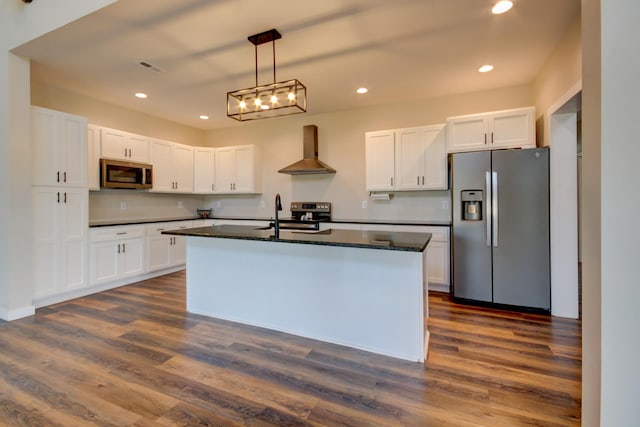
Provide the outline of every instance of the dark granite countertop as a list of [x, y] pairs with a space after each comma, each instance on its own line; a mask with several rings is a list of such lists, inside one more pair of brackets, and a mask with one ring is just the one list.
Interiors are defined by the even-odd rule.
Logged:
[[423, 252], [431, 239], [431, 233], [387, 232], [351, 230], [328, 230], [315, 232], [280, 230], [279, 238], [275, 238], [273, 229], [262, 229], [250, 226], [223, 225], [168, 231], [164, 231], [163, 234], [186, 236], [248, 240], [281, 242], [286, 243], [334, 246], [416, 252]]
[[[451, 220], [407, 220], [385, 219], [381, 220], [371, 219], [332, 219], [329, 223], [343, 223], [366, 224], [395, 225], [433, 226], [442, 226], [451, 227]], [[116, 220], [93, 220], [89, 221], [89, 227], [98, 227], [122, 225], [130, 225], [151, 223], [181, 221], [204, 219], [198, 216], [191, 217], [168, 218], [162, 219], [138, 219]], [[273, 217], [266, 218], [250, 217], [236, 217], [214, 216], [205, 219], [230, 220], [236, 220], [269, 221], [273, 220]]]

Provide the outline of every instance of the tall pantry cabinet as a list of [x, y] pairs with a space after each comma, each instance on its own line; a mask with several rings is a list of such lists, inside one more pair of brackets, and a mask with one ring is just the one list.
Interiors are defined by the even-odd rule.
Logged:
[[53, 110], [32, 106], [31, 113], [31, 130], [33, 179], [32, 184], [34, 280], [33, 295], [35, 305], [40, 306], [55, 302], [57, 297], [75, 289], [87, 286], [88, 209], [87, 156], [87, 119]]

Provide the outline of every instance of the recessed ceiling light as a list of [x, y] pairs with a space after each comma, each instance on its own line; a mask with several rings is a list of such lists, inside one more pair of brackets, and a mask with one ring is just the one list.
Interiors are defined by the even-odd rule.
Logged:
[[368, 91], [368, 89], [364, 87], [361, 87], [356, 90], [356, 92], [359, 94], [366, 94]]
[[135, 95], [136, 97], [141, 99], [145, 99], [147, 98], [147, 94], [140, 92], [139, 92], [135, 93]]
[[491, 65], [487, 65], [489, 64], [481, 66], [478, 70], [479, 72], [484, 73], [492, 71], [495, 68]]
[[209, 118], [209, 116], [205, 115], [200, 115], [199, 118], [203, 120], [208, 120]]
[[493, 6], [492, 11], [493, 14], [501, 14], [506, 12], [512, 8], [513, 6], [513, 2], [508, 0], [503, 0], [498, 2]]

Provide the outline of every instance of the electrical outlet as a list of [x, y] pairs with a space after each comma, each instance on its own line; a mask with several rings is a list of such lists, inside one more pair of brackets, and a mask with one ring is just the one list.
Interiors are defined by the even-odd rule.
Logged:
[[367, 200], [363, 200], [362, 203], [362, 209], [367, 209], [368, 205], [368, 204]]
[[449, 200], [443, 200], [442, 203], [442, 209], [445, 210], [449, 209]]
[[215, 204], [215, 208], [219, 208], [221, 207], [221, 203], [220, 201], [216, 201]]
[[183, 208], [184, 206], [183, 207], [183, 203], [182, 201], [178, 201], [178, 208]]
[[120, 209], [122, 210], [126, 210], [127, 208], [127, 202], [125, 201], [121, 201], [120, 204]]

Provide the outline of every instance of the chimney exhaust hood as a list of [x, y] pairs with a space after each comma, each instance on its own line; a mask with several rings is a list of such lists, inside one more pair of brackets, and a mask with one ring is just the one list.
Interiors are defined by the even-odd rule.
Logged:
[[318, 159], [318, 133], [317, 126], [313, 125], [308, 125], [303, 127], [303, 159], [279, 170], [278, 172], [293, 175], [318, 174], [331, 173], [335, 173], [337, 171], [319, 160]]

